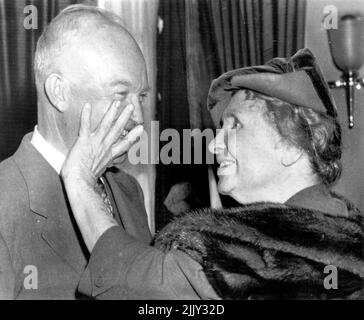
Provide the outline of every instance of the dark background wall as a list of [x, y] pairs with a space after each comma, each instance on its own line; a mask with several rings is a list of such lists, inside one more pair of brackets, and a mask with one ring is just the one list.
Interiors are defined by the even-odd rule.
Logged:
[[[37, 120], [37, 111], [36, 94], [34, 82], [33, 63], [36, 44], [38, 39], [46, 25], [62, 10], [69, 5], [77, 3], [82, 3], [90, 5], [96, 5], [97, 0], [2, 0], [0, 3], [0, 161], [10, 156], [17, 148], [20, 143], [23, 136], [28, 132], [32, 131]], [[36, 6], [38, 15], [37, 24], [31, 24], [35, 27], [29, 29], [24, 27], [24, 19], [28, 16], [30, 12], [24, 12], [24, 8], [29, 5]]]

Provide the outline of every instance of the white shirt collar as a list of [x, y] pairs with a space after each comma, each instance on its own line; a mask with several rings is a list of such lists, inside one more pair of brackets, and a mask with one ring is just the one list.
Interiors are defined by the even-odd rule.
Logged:
[[33, 134], [31, 141], [31, 143], [34, 147], [45, 159], [54, 169], [59, 175], [66, 157], [49, 143], [42, 136], [37, 129], [37, 126], [35, 126]]

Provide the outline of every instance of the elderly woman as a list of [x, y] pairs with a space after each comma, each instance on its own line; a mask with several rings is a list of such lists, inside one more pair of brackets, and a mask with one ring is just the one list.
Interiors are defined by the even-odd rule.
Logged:
[[[307, 48], [288, 59], [276, 58], [264, 65], [230, 71], [214, 81], [209, 92], [208, 105], [216, 122], [221, 122], [222, 129], [210, 145], [210, 150], [216, 154], [218, 163], [219, 191], [234, 198], [242, 206], [234, 208], [218, 210], [209, 209], [187, 213], [177, 218], [160, 232], [151, 246], [140, 243], [129, 235], [108, 215], [103, 203], [94, 188], [99, 175], [113, 156], [111, 143], [107, 146], [96, 143], [108, 134], [100, 130], [90, 133], [86, 114], [83, 118], [80, 137], [65, 163], [62, 174], [76, 220], [91, 254], [90, 262], [80, 285], [80, 291], [98, 298], [145, 299], [218, 299], [307, 298], [313, 299], [344, 298], [363, 298], [364, 261], [363, 256], [363, 217], [353, 204], [329, 189], [341, 175], [341, 134], [334, 103], [313, 55]], [[112, 122], [101, 124], [100, 128], [111, 126]]]

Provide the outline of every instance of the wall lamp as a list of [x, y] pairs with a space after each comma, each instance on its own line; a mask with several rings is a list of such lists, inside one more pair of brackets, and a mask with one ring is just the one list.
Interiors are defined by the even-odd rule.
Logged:
[[335, 65], [342, 73], [342, 76], [340, 80], [328, 82], [330, 88], [334, 89], [339, 88], [345, 88], [349, 126], [350, 130], [354, 125], [354, 97], [355, 89], [360, 89], [364, 84], [364, 79], [359, 77], [358, 72], [364, 63], [364, 20], [361, 16], [353, 14], [348, 14], [341, 17], [338, 22], [338, 29], [327, 29], [328, 40], [332, 58]]

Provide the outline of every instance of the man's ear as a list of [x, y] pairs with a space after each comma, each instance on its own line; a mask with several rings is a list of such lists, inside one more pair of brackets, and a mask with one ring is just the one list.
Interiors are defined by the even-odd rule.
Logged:
[[294, 164], [302, 157], [304, 153], [303, 149], [299, 148], [298, 147], [286, 144], [287, 145], [283, 148], [282, 153], [281, 162], [283, 166], [288, 167], [293, 165]]
[[45, 90], [48, 98], [50, 102], [58, 111], [63, 112], [67, 109], [68, 89], [68, 84], [66, 80], [60, 75], [54, 73], [50, 75], [49, 75], [45, 81]]

